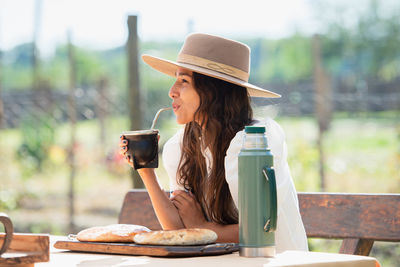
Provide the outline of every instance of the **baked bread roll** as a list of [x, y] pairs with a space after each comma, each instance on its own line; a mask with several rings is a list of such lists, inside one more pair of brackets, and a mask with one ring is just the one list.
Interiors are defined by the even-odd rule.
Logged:
[[78, 241], [101, 242], [133, 242], [133, 238], [136, 234], [151, 231], [147, 227], [139, 225], [127, 224], [111, 224], [113, 225], [102, 226], [98, 226], [85, 229], [79, 232], [76, 237]]
[[141, 233], [134, 236], [134, 242], [138, 244], [159, 245], [201, 245], [205, 244], [214, 243], [217, 239], [217, 235], [214, 231], [206, 229], [192, 228], [194, 229], [187, 229], [159, 231], [154, 231], [145, 233]]

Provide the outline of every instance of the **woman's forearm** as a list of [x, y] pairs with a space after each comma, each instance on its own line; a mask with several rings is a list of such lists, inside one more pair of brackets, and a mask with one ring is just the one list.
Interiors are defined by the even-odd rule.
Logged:
[[160, 186], [157, 180], [156, 174], [153, 169], [139, 169], [138, 171], [145, 185], [148, 192], [156, 215], [161, 225], [164, 230], [181, 229], [185, 227], [182, 221], [176, 208], [169, 199], [164, 190]]
[[217, 233], [218, 237], [217, 242], [222, 243], [238, 243], [239, 241], [239, 228], [238, 224], [233, 224], [225, 225], [219, 224], [212, 222], [208, 222], [204, 225], [199, 227], [212, 230]]

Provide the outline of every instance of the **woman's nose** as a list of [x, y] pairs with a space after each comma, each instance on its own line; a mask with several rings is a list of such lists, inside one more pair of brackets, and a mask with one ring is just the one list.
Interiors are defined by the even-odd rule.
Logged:
[[178, 95], [179, 97], [179, 88], [177, 86], [176, 81], [170, 89], [169, 92], [169, 97], [173, 99], [177, 97]]

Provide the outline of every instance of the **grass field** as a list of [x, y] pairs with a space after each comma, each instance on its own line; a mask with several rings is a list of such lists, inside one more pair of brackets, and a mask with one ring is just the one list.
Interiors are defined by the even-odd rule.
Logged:
[[[400, 193], [400, 130], [399, 113], [393, 113], [360, 114], [356, 117], [349, 117], [345, 114], [336, 114], [329, 130], [324, 137], [325, 164], [327, 192]], [[55, 129], [55, 139], [48, 151], [48, 157], [44, 162], [41, 171], [32, 171], [29, 161], [20, 161], [16, 156], [16, 151], [21, 144], [22, 134], [19, 129], [6, 129], [0, 131], [0, 210], [8, 213], [13, 221], [17, 232], [48, 232], [54, 234], [68, 234], [68, 189], [70, 169], [66, 163], [70, 129], [68, 125], [61, 125]], [[128, 122], [123, 119], [111, 119], [107, 121], [106, 138], [105, 142], [99, 143], [100, 130], [97, 121], [87, 121], [79, 123], [77, 127], [77, 143], [75, 147], [77, 163], [75, 182], [75, 218], [76, 230], [95, 225], [116, 223], [124, 195], [132, 186], [129, 168], [118, 155], [118, 144], [120, 132], [127, 129]], [[289, 154], [288, 160], [297, 191], [320, 191], [320, 182], [318, 169], [317, 128], [313, 118], [303, 117], [277, 117], [276, 119], [285, 131]], [[400, 258], [400, 245], [382, 242], [375, 245], [372, 255], [377, 257], [383, 266], [395, 266], [395, 260]], [[339, 251], [339, 241], [311, 240], [310, 249], [318, 251]], [[179, 128], [172, 120], [164, 120], [161, 128], [161, 145]], [[164, 188], [168, 190], [168, 182], [162, 163], [157, 173]]]

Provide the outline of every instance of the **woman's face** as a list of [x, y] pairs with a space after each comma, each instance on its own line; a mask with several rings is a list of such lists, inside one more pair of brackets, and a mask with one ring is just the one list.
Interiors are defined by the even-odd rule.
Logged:
[[178, 67], [176, 75], [176, 80], [169, 92], [169, 95], [172, 100], [172, 104], [173, 110], [176, 116], [178, 124], [185, 124], [193, 121], [195, 112], [196, 112], [200, 104], [200, 98], [198, 94], [194, 88], [193, 81], [193, 72], [189, 70]]

